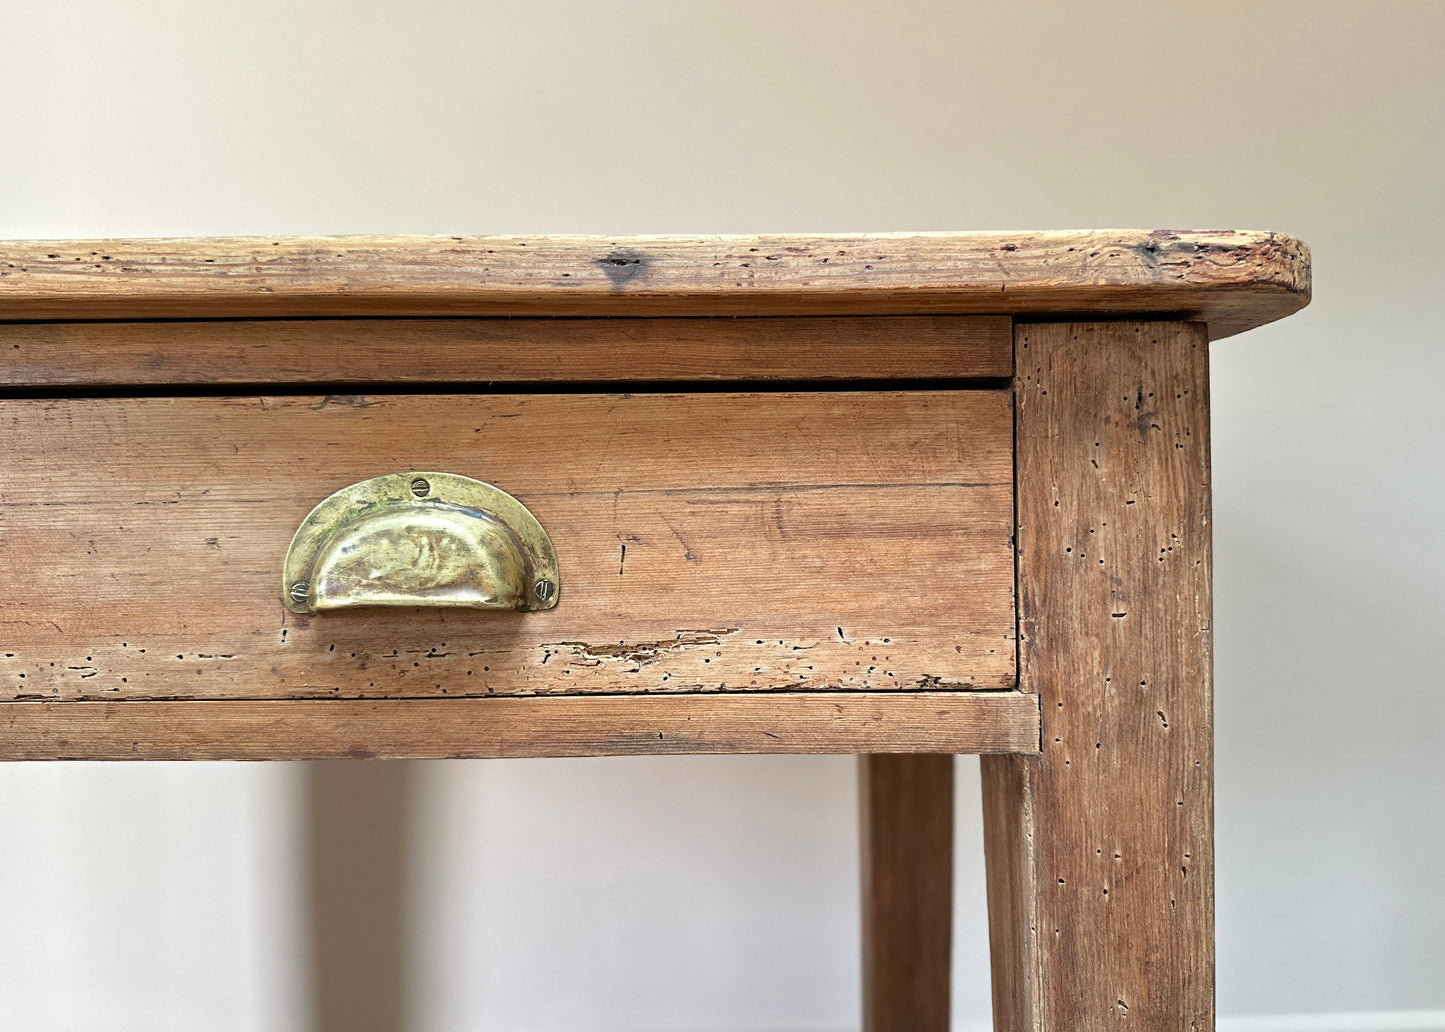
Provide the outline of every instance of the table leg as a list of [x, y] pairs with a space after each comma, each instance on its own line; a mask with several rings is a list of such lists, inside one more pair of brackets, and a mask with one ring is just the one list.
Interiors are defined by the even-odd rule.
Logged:
[[863, 998], [864, 1032], [947, 1032], [949, 1021], [949, 986], [952, 909], [953, 759], [952, 755], [869, 755], [860, 757], [860, 815], [862, 846]]
[[1041, 695], [1042, 754], [982, 758], [995, 1028], [1001, 1032], [1075, 1032], [1121, 1028], [1205, 1032], [1213, 1028], [1212, 720], [1207, 337], [1203, 326], [1174, 321], [1019, 325], [1016, 330], [1016, 445], [1021, 689]]

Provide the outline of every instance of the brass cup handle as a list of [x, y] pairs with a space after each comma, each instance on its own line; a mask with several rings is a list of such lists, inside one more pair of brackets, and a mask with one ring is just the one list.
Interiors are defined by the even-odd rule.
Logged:
[[555, 551], [542, 525], [521, 502], [490, 484], [450, 473], [415, 472], [380, 476], [344, 488], [323, 500], [300, 525], [288, 549], [283, 570], [283, 602], [298, 615], [359, 606], [437, 606], [529, 611], [553, 608], [561, 590]]

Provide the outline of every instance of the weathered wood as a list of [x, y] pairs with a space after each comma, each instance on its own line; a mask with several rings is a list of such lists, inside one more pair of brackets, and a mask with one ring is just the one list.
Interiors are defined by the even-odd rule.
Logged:
[[1018, 692], [928, 693], [760, 693], [629, 696], [505, 697], [477, 699], [0, 703], [0, 759], [276, 760], [342, 758], [496, 758], [719, 753], [778, 754], [845, 754], [867, 752], [1024, 752], [1038, 749], [1038, 698]]
[[[0, 401], [0, 690], [9, 699], [93, 699], [367, 697], [710, 690], [919, 690], [1012, 687], [1016, 679], [1013, 611], [1011, 399], [1005, 390], [771, 394], [424, 396], [39, 400]], [[520, 498], [544, 524], [558, 553], [563, 583], [557, 608], [535, 613], [432, 609], [355, 609], [296, 618], [282, 608], [281, 566], [293, 533], [314, 505], [339, 488], [385, 472], [450, 471], [487, 480]]]
[[1022, 326], [1016, 331], [1018, 524], [1022, 690], [1040, 694], [1043, 751], [1035, 758], [985, 758], [984, 787], [996, 1027], [1001, 1030], [1073, 1031], [1108, 1028], [1207, 1030], [1213, 1027], [1212, 726], [1207, 334], [1198, 324], [1119, 322]]
[[996, 756], [997, 762], [981, 762], [984, 844], [991, 967], [992, 1010], [996, 1032], [1043, 1032], [1039, 947], [1036, 942], [1038, 917], [1035, 896], [1040, 884], [1034, 847], [1035, 832], [1029, 767], [1023, 756]]
[[1309, 249], [1291, 237], [1272, 233], [1105, 230], [1042, 233], [843, 236], [585, 237], [325, 237], [13, 242], [0, 244], [0, 319], [81, 319], [466, 315], [627, 316], [912, 314], [1173, 313], [1207, 322], [1218, 338], [1289, 315], [1309, 302]]
[[863, 755], [859, 762], [862, 895], [863, 995], [863, 1029], [867, 1032], [945, 1032], [949, 1029], [952, 919], [954, 758], [946, 754]]
[[0, 323], [0, 384], [15, 386], [191, 384], [369, 384], [460, 383], [641, 382], [664, 380], [816, 380], [910, 378], [1004, 378], [1012, 375], [1012, 325], [1006, 316], [904, 316], [855, 318], [527, 319], [302, 319], [48, 323]]

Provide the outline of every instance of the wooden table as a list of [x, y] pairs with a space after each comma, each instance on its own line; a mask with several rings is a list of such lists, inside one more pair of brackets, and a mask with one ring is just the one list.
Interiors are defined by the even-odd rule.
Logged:
[[[953, 753], [981, 753], [996, 1028], [1204, 1030], [1213, 1027], [1212, 762], [1208, 342], [1290, 314], [1309, 302], [1309, 251], [1290, 237], [1265, 233], [1103, 231], [990, 235], [656, 238], [297, 238], [9, 243], [0, 256], [0, 755], [14, 759], [485, 757], [708, 753], [860, 753], [866, 1029], [947, 1027]], [[394, 548], [338, 589], [281, 576], [292, 532], [332, 492], [389, 473], [414, 489], [385, 502], [393, 540], [422, 540], [403, 562]], [[413, 600], [508, 598], [509, 609], [346, 606], [359, 577], [414, 585], [431, 553], [482, 523], [494, 530], [497, 587], [475, 570], [427, 580]], [[496, 512], [440, 498], [444, 472], [500, 486], [546, 527], [561, 584], [550, 582]], [[373, 510], [359, 506], [328, 532], [338, 542]]]

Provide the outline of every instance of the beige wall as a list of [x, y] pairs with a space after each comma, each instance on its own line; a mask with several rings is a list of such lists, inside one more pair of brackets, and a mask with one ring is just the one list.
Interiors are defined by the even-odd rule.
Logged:
[[[1445, 633], [1445, 414], [1439, 313], [1445, 232], [1445, 3], [1063, 4], [268, 2], [26, 4], [0, 3], [0, 237], [319, 232], [675, 232], [983, 229], [1103, 226], [1276, 228], [1302, 236], [1315, 249], [1316, 303], [1297, 318], [1214, 345], [1217, 631], [1219, 1007], [1225, 1026], [1324, 1029], [1317, 1020], [1257, 1017], [1344, 1011], [1331, 1028], [1445, 1028], [1445, 775]], [[849, 1029], [857, 1019], [854, 775], [846, 758], [703, 758], [436, 764], [414, 767], [406, 1006], [416, 1030]], [[299, 766], [0, 767], [0, 1030], [302, 1029], [310, 1014], [302, 777]], [[958, 1027], [988, 1020], [975, 761], [960, 761]]]

